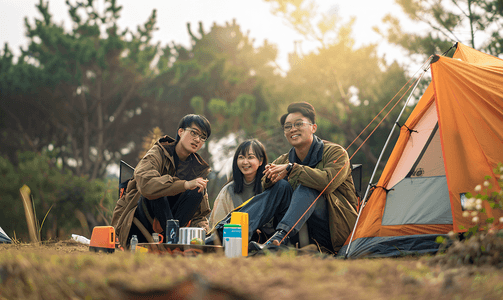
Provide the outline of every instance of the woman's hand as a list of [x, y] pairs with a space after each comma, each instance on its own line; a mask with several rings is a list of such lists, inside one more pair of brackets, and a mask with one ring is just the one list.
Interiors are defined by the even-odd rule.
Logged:
[[200, 193], [206, 189], [206, 187], [208, 180], [206, 180], [202, 178], [197, 178], [195, 179], [190, 181], [186, 181], [184, 184], [184, 188], [187, 190], [193, 190], [197, 188], [198, 188], [198, 192]]
[[282, 179], [286, 177], [287, 173], [286, 169], [288, 165], [289, 164], [276, 165], [271, 163], [265, 166], [265, 171], [264, 173], [266, 177], [274, 183], [275, 183]]

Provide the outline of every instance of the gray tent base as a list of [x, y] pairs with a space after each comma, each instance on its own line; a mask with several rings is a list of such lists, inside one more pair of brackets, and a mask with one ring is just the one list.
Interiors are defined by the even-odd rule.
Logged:
[[[448, 237], [444, 234], [426, 234], [424, 235], [396, 236], [397, 237], [374, 237], [362, 238], [352, 241], [350, 251], [348, 254], [348, 258], [379, 257], [392, 257], [416, 254], [436, 253], [441, 245], [436, 242], [437, 236]], [[346, 253], [348, 244], [340, 249], [337, 256], [344, 257]]]
[[0, 243], [12, 243], [12, 241], [3, 230], [0, 226]]

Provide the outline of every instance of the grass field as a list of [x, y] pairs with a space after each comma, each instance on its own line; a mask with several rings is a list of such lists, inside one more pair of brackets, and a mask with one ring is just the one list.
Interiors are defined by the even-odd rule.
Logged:
[[442, 267], [435, 263], [434, 257], [408, 257], [377, 259], [358, 259], [344, 260], [327, 257], [301, 256], [290, 253], [230, 259], [218, 254], [211, 254], [188, 257], [142, 253], [116, 252], [112, 254], [90, 252], [87, 246], [68, 240], [56, 242], [45, 242], [41, 244], [0, 244], [0, 299], [278, 299], [503, 299], [503, 270], [489, 266], [482, 267], [464, 266], [452, 268]]

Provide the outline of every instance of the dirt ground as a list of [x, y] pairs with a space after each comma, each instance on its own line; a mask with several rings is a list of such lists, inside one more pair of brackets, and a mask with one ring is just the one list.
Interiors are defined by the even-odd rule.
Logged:
[[357, 259], [345, 260], [319, 256], [299, 255], [290, 253], [229, 259], [220, 254], [206, 254], [190, 257], [141, 253], [134, 254], [117, 251], [112, 254], [90, 252], [88, 246], [68, 240], [56, 242], [46, 242], [38, 245], [30, 244], [0, 244], [0, 299], [279, 299], [477, 299], [503, 299], [503, 269], [488, 266], [482, 267], [466, 266], [446, 268], [434, 263], [433, 257], [409, 257], [378, 259]]

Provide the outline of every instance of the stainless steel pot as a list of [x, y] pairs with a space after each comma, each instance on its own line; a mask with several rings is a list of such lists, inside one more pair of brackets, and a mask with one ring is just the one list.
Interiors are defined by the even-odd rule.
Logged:
[[181, 227], [179, 230], [179, 244], [185, 244], [189, 245], [191, 240], [195, 238], [200, 238], [203, 242], [204, 245], [205, 235], [205, 231], [203, 228], [187, 227]]

